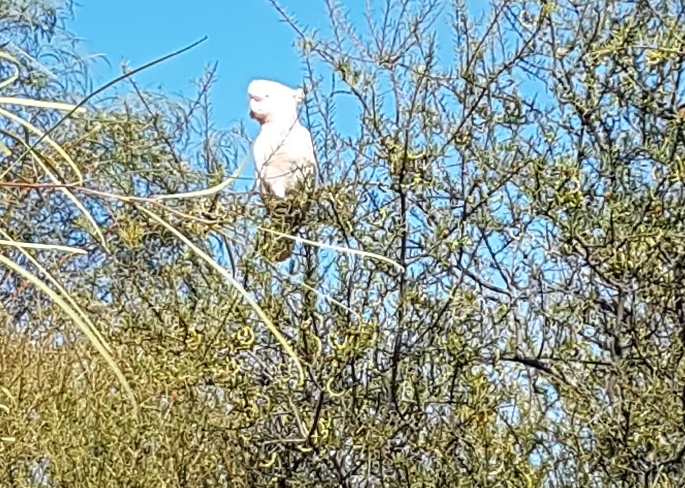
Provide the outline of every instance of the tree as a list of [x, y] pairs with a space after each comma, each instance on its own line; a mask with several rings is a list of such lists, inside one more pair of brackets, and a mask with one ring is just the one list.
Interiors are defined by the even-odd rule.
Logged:
[[[680, 486], [685, 481], [682, 367], [684, 333], [682, 216], [683, 125], [681, 75], [685, 62], [682, 1], [494, 1], [480, 15], [461, 1], [390, 0], [368, 13], [368, 27], [352, 25], [341, 6], [327, 0], [333, 34], [320, 37], [274, 3], [298, 39], [307, 76], [307, 121], [315, 138], [324, 183], [312, 206], [311, 224], [288, 267], [276, 267], [262, 258], [253, 240], [265, 223], [259, 200], [247, 191], [225, 192], [213, 207], [212, 197], [153, 200], [148, 197], [207, 188], [238, 167], [246, 146], [240, 129], [225, 135], [212, 129], [209, 99], [213, 70], [198, 82], [198, 100], [175, 100], [137, 88], [122, 101], [106, 99], [90, 104], [88, 113], [71, 117], [50, 133], [84, 173], [84, 183], [70, 186], [99, 228], [102, 237], [68, 198], [45, 183], [47, 171], [28, 160], [5, 128], [3, 141], [17, 164], [0, 179], [3, 225], [15, 240], [86, 248], [89, 255], [64, 258], [53, 249], [36, 254], [99, 328], [141, 408], [136, 417], [119, 381], [65, 312], [15, 273], [3, 276], [1, 353], [0, 434], [16, 438], [0, 444], [0, 473], [6, 485], [99, 486], [107, 482], [125, 486], [508, 486], [575, 487]], [[26, 24], [19, 3], [9, 2], [3, 20], [26, 34], [21, 45], [28, 53], [45, 48], [39, 33], [54, 30], [62, 14], [39, 2]], [[21, 76], [12, 95], [78, 100], [88, 85], [87, 72], [59, 73], [60, 84], [37, 87]], [[56, 122], [44, 109], [26, 109], [25, 116], [44, 131]], [[339, 128], [336, 107], [358, 109], [358, 127]], [[4, 255], [34, 271], [21, 252], [7, 248]], [[39, 147], [55, 160], [54, 149]]]

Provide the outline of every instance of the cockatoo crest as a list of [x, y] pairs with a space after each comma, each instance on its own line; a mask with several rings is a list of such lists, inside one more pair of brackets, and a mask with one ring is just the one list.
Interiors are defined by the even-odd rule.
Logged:
[[297, 110], [305, 97], [302, 89], [293, 89], [275, 81], [265, 80], [253, 80], [248, 87], [248, 94], [250, 98], [250, 116], [261, 124], [274, 123], [292, 123], [293, 119], [297, 117]]

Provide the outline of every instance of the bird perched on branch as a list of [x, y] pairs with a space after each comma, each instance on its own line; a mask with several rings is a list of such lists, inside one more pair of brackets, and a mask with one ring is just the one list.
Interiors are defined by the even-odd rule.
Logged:
[[[253, 80], [248, 87], [250, 116], [260, 124], [260, 131], [253, 145], [253, 153], [256, 169], [256, 175], [261, 197], [273, 221], [271, 228], [285, 234], [294, 235], [305, 222], [307, 212], [309, 208], [311, 192], [315, 185], [318, 172], [311, 135], [308, 129], [299, 123], [298, 110], [304, 99], [304, 92], [300, 89], [294, 89], [277, 82], [268, 80]], [[272, 234], [266, 237], [267, 244], [266, 255], [276, 261], [283, 261], [291, 255], [294, 247], [294, 240]]]

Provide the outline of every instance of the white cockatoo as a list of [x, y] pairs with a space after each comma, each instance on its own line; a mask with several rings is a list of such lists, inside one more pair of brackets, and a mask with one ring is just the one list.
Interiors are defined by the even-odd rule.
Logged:
[[[250, 116], [260, 124], [260, 131], [254, 142], [253, 149], [257, 180], [261, 196], [269, 213], [279, 221], [276, 230], [288, 234], [293, 235], [302, 224], [308, 209], [309, 191], [315, 187], [317, 175], [317, 167], [311, 134], [307, 128], [300, 124], [298, 110], [304, 98], [302, 89], [293, 89], [275, 81], [265, 80], [253, 80], [248, 87]], [[287, 249], [275, 250], [273, 257], [276, 261], [283, 261], [291, 254], [295, 243], [291, 239], [272, 237]]]

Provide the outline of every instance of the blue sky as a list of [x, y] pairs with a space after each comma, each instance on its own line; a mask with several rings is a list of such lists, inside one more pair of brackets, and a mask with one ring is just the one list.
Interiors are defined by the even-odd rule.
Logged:
[[[301, 83], [304, 75], [303, 64], [295, 47], [296, 35], [267, 0], [119, 0], [115, 1], [93, 0], [77, 0], [73, 19], [67, 27], [82, 40], [81, 50], [86, 54], [103, 54], [108, 62], [100, 59], [90, 64], [96, 88], [121, 74], [121, 61], [127, 61], [130, 67], [137, 67], [188, 45], [207, 35], [208, 40], [191, 51], [137, 75], [135, 79], [146, 88], [163, 88], [166, 93], [194, 93], [189, 81], [201, 76], [205, 67], [218, 61], [218, 81], [211, 94], [214, 109], [216, 129], [225, 129], [247, 118], [246, 87], [250, 80], [256, 78], [270, 78], [295, 87]], [[301, 26], [325, 34], [331, 31], [324, 0], [279, 0], [279, 4], [295, 17]], [[344, 7], [354, 25], [363, 31], [366, 25], [365, 12], [367, 0], [343, 0]], [[466, 0], [473, 14], [481, 14], [488, 2], [481, 0]], [[374, 11], [379, 13], [385, 2], [371, 1]], [[441, 34], [451, 35], [447, 29], [441, 29]]]
[[[121, 74], [121, 62], [126, 59], [131, 67], [137, 67], [208, 36], [205, 42], [191, 51], [136, 76], [136, 80], [148, 88], [162, 87], [166, 93], [193, 93], [189, 81], [200, 76], [206, 66], [218, 62], [218, 81], [212, 93], [217, 128], [226, 128], [241, 120], [247, 119], [247, 102], [245, 92], [248, 82], [254, 78], [269, 78], [294, 86], [300, 84], [303, 78], [302, 64], [294, 44], [296, 38], [291, 28], [282, 21], [279, 15], [267, 0], [201, 0], [197, 1], [177, 0], [153, 1], [149, 0], [81, 0], [75, 8], [74, 20], [67, 27], [84, 41], [81, 48], [85, 53], [104, 54], [110, 65], [100, 60], [91, 65], [96, 87]], [[326, 32], [329, 23], [323, 1], [281, 0], [280, 4], [296, 17], [304, 26]], [[345, 4], [353, 19], [362, 19], [365, 0], [345, 0]]]

